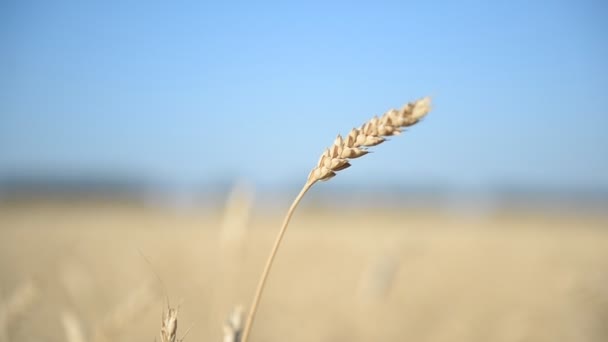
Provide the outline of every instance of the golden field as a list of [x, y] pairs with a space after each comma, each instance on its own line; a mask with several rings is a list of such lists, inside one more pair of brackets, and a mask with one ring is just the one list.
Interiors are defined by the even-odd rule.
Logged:
[[[574, 213], [548, 214], [532, 211], [499, 211], [478, 215], [428, 209], [315, 209], [304, 206], [295, 214], [272, 271], [251, 336], [251, 341], [608, 341], [608, 216]], [[3, 339], [13, 341], [151, 341], [158, 337], [165, 293], [174, 307], [180, 304], [178, 337], [191, 327], [185, 341], [222, 341], [222, 324], [235, 305], [247, 306], [283, 216], [281, 210], [254, 210], [250, 217], [226, 221], [225, 211], [200, 208], [176, 209], [84, 202], [56, 204], [7, 204], [0, 207], [0, 301], [5, 309]], [[6, 317], [6, 306], [12, 301], [12, 316]]]

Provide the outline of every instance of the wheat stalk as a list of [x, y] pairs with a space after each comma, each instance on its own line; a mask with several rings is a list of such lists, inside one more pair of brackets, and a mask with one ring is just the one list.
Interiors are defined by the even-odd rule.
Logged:
[[20, 284], [14, 292], [4, 301], [0, 301], [0, 341], [9, 341], [9, 330], [13, 324], [20, 320], [40, 297], [40, 288], [31, 280], [29, 280], [24, 283]]
[[[240, 282], [240, 266], [242, 266], [246, 244], [245, 244], [250, 224], [254, 202], [254, 188], [243, 180], [236, 180], [226, 199], [219, 239], [219, 262], [215, 263], [219, 273], [216, 280], [216, 292], [214, 296], [215, 312], [223, 312], [227, 309], [224, 305], [229, 293], [232, 297], [237, 295]], [[244, 308], [240, 305], [232, 308], [227, 320], [223, 324], [223, 342], [239, 342], [243, 328], [244, 318]]]
[[390, 253], [379, 255], [365, 271], [362, 275], [359, 281], [359, 291], [358, 289], [359, 304], [363, 305], [367, 310], [371, 304], [379, 303], [384, 298], [388, 295], [394, 282], [399, 266], [399, 261], [394, 254]]
[[419, 122], [430, 110], [430, 98], [426, 97], [407, 104], [399, 110], [391, 109], [380, 117], [375, 117], [358, 128], [353, 128], [345, 138], [338, 135], [333, 145], [322, 154], [317, 164], [309, 174], [306, 182], [300, 192], [296, 197], [288, 210], [267, 261], [255, 293], [253, 301], [248, 314], [241, 342], [247, 342], [251, 327], [253, 323], [259, 302], [265, 286], [267, 278], [286, 229], [295, 209], [305, 194], [316, 182], [328, 180], [335, 176], [337, 172], [350, 167], [349, 160], [361, 157], [369, 152], [367, 148], [386, 142], [386, 137], [398, 135], [406, 128]]
[[93, 341], [101, 342], [111, 340], [115, 340], [117, 336], [145, 313], [153, 304], [159, 296], [158, 292], [150, 282], [146, 282], [139, 287], [133, 290], [109, 312], [105, 316], [101, 322], [94, 328], [93, 337]]

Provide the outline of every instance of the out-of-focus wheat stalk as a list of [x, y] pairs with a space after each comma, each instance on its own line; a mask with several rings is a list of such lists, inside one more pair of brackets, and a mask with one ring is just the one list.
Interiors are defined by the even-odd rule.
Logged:
[[223, 337], [223, 342], [240, 342], [243, 329], [244, 314], [244, 310], [242, 306], [238, 306], [233, 309], [223, 327], [224, 334]]
[[[213, 312], [218, 314], [213, 316], [218, 318], [218, 327], [220, 322], [225, 320], [226, 311], [232, 310], [229, 317], [235, 317], [235, 308], [227, 306], [231, 303], [238, 303], [243, 301], [241, 272], [244, 261], [247, 235], [254, 203], [254, 187], [243, 180], [237, 180], [228, 194], [222, 219], [219, 235], [219, 241], [218, 262], [214, 264], [217, 268], [217, 275], [214, 289], [215, 293], [211, 302]], [[228, 323], [224, 323], [224, 338], [226, 338], [226, 329]], [[242, 330], [242, 322], [239, 327], [238, 338]], [[241, 316], [243, 310], [241, 306]]]
[[247, 342], [250, 331], [269, 272], [288, 224], [295, 209], [305, 194], [316, 182], [328, 180], [335, 176], [337, 172], [345, 169], [351, 166], [350, 160], [363, 156], [369, 152], [367, 148], [383, 143], [387, 137], [398, 135], [406, 128], [419, 122], [430, 110], [430, 98], [426, 97], [407, 104], [399, 110], [391, 109], [380, 117], [374, 117], [358, 128], [353, 128], [346, 137], [337, 136], [333, 145], [322, 154], [317, 164], [309, 174], [308, 179], [288, 210], [263, 271], [255, 293], [253, 301], [248, 314], [241, 342]]
[[245, 242], [248, 228], [252, 211], [254, 194], [252, 186], [246, 184], [242, 181], [238, 181], [233, 187], [226, 202], [219, 239], [219, 261], [217, 265], [219, 269], [218, 283], [217, 286], [220, 291], [224, 293], [229, 292], [235, 292], [240, 279], [238, 279], [243, 262]]
[[39, 290], [32, 280], [29, 280], [24, 283], [20, 284], [12, 294], [4, 301], [0, 303], [0, 341], [9, 341], [10, 337], [9, 331], [12, 324], [18, 321], [32, 306], [39, 297]]
[[107, 314], [100, 324], [95, 329], [93, 341], [104, 341], [111, 340], [151, 307], [154, 302], [158, 299], [159, 293], [151, 283], [147, 282], [129, 293], [127, 297], [121, 302], [111, 311]]
[[69, 311], [64, 311], [61, 315], [61, 320], [66, 336], [67, 342], [86, 342], [85, 334], [80, 320], [73, 312]]
[[376, 259], [372, 263], [363, 273], [359, 282], [359, 304], [366, 308], [369, 306], [379, 302], [388, 295], [393, 284], [399, 265], [399, 261], [394, 254], [386, 253], [376, 257]]
[[232, 188], [227, 198], [222, 219], [222, 224], [220, 232], [220, 245], [222, 250], [234, 250], [239, 249], [244, 240], [252, 211], [254, 192], [252, 186], [242, 181], [237, 181]]

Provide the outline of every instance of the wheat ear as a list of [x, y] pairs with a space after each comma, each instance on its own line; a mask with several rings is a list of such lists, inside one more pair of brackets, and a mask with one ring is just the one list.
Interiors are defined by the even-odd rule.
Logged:
[[243, 320], [244, 312], [243, 307], [239, 305], [233, 309], [223, 327], [223, 342], [240, 342], [243, 328]]
[[177, 336], [177, 319], [179, 308], [174, 308], [168, 307], [167, 312], [163, 312], [163, 316], [160, 333], [160, 338], [161, 342], [174, 342], [178, 341]]
[[166, 313], [163, 309], [162, 317], [160, 334], [160, 338], [161, 342], [183, 342], [193, 326], [189, 327], [181, 338], [177, 337], [178, 320], [179, 308], [181, 307], [172, 308], [167, 301], [167, 309]]
[[380, 117], [375, 117], [358, 128], [353, 128], [345, 138], [338, 135], [333, 145], [322, 154], [317, 164], [310, 173], [306, 182], [288, 210], [267, 261], [257, 287], [252, 304], [249, 311], [242, 337], [241, 342], [247, 341], [266, 282], [270, 270], [286, 229], [295, 209], [307, 191], [318, 181], [326, 181], [335, 176], [337, 172], [350, 167], [349, 160], [363, 156], [369, 152], [366, 148], [383, 143], [388, 136], [400, 135], [404, 128], [417, 124], [430, 110], [430, 98], [426, 97], [407, 104], [399, 110], [391, 109]]

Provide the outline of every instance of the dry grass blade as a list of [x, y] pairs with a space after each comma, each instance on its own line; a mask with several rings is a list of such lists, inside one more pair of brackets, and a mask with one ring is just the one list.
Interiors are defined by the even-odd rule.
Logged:
[[305, 184], [289, 208], [266, 263], [256, 290], [252, 304], [249, 311], [243, 333], [242, 342], [247, 342], [263, 290], [271, 267], [293, 212], [307, 191], [318, 181], [326, 181], [335, 176], [337, 172], [345, 169], [351, 166], [349, 160], [361, 157], [369, 152], [368, 148], [383, 143], [387, 137], [398, 135], [406, 128], [416, 124], [430, 111], [430, 98], [426, 97], [407, 104], [399, 110], [391, 109], [380, 117], [375, 117], [358, 128], [352, 129], [345, 139], [338, 135], [333, 145], [322, 154], [317, 164], [311, 171]]

